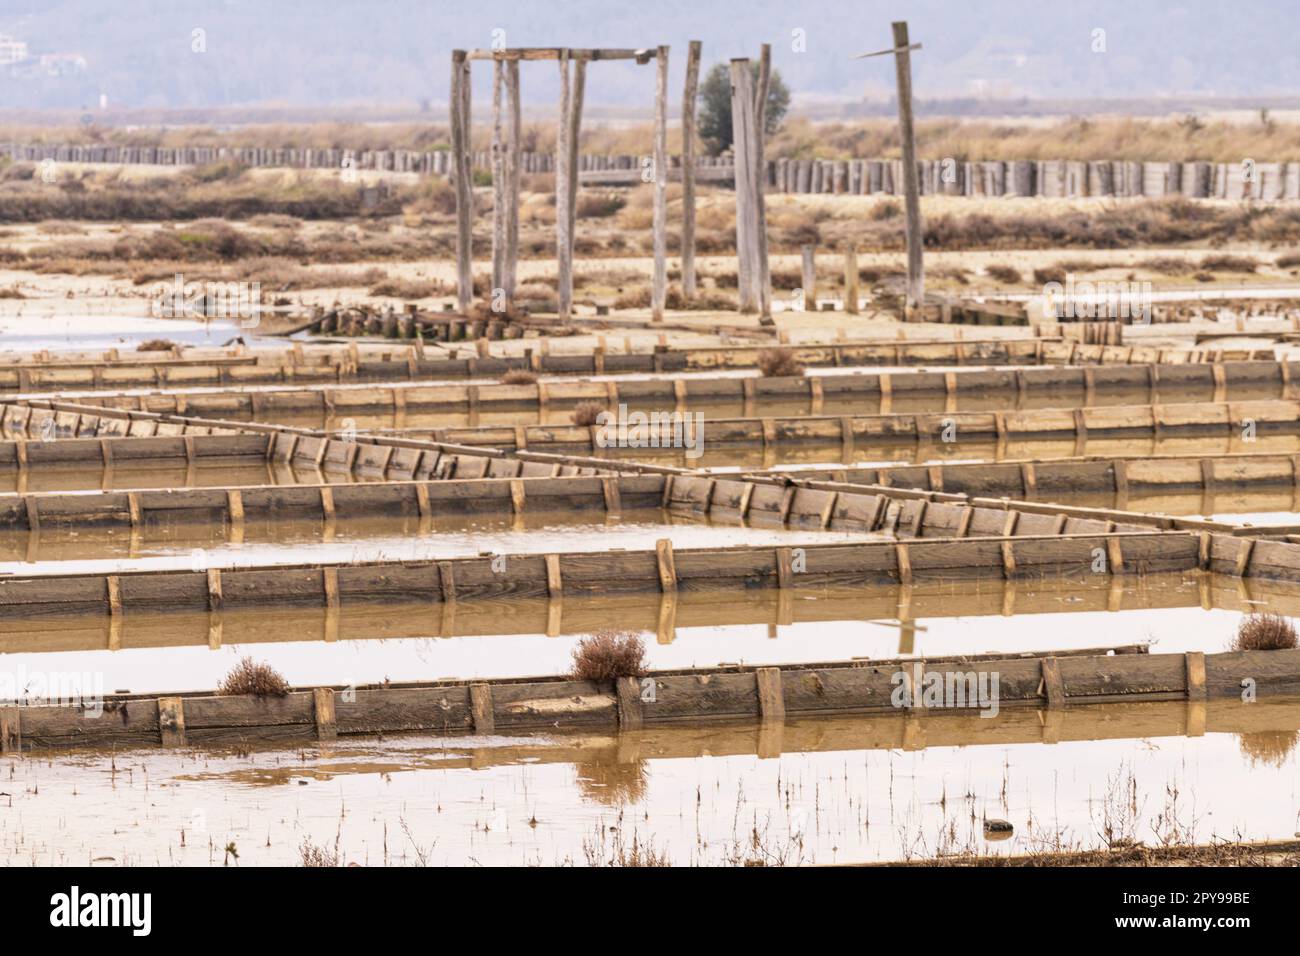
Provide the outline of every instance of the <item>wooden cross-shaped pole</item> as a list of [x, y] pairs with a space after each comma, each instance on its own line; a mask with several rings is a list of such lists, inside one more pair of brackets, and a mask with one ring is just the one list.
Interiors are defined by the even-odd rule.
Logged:
[[908, 315], [921, 307], [924, 301], [924, 279], [922, 253], [922, 228], [919, 201], [919, 181], [914, 138], [911, 87], [910, 52], [921, 48], [920, 44], [909, 44], [907, 21], [897, 21], [892, 24], [894, 46], [890, 49], [864, 54], [859, 58], [877, 56], [892, 53], [895, 57], [906, 216], [907, 258], [907, 280], [906, 311]]

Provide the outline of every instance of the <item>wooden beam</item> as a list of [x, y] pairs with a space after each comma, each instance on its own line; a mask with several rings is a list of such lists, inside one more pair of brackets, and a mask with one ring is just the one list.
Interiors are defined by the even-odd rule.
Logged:
[[609, 48], [574, 48], [536, 47], [534, 48], [515, 48], [498, 50], [486, 49], [476, 49], [467, 53], [468, 60], [541, 61], [567, 59], [574, 61], [623, 60], [632, 59], [643, 65], [655, 57], [654, 47], [637, 49]]
[[845, 291], [844, 295], [845, 301], [844, 310], [847, 314], [856, 315], [859, 311], [859, 277], [856, 247], [851, 243], [845, 246], [843, 255], [844, 261]]
[[696, 103], [698, 95], [698, 82], [702, 45], [701, 41], [694, 40], [689, 42], [681, 117], [682, 133], [682, 185], [681, 270], [683, 295], [688, 300], [694, 298], [696, 291], [695, 255], [695, 205], [696, 155]]
[[801, 245], [802, 267], [802, 287], [804, 307], [808, 311], [816, 311], [817, 305], [817, 283], [815, 261], [815, 246], [811, 244]]
[[758, 83], [755, 91], [753, 148], [754, 152], [751, 186], [754, 194], [756, 229], [754, 242], [757, 270], [756, 274], [758, 305], [761, 324], [773, 325], [771, 317], [771, 286], [766, 227], [765, 198], [766, 184], [765, 131], [771, 68], [771, 44], [763, 44], [761, 48]]
[[472, 176], [469, 152], [469, 110], [471, 99], [469, 66], [464, 50], [454, 50], [452, 56], [450, 108], [451, 143], [457, 219], [457, 295], [458, 307], [462, 313], [468, 311], [473, 293], [472, 258], [472, 229], [473, 207]]
[[663, 322], [666, 297], [666, 188], [669, 175], [667, 153], [667, 95], [669, 46], [659, 46], [656, 52], [656, 91], [655, 104], [653, 230], [653, 267], [651, 304], [653, 321]]
[[507, 122], [506, 141], [507, 210], [506, 231], [506, 250], [504, 283], [507, 305], [512, 307], [517, 281], [517, 271], [519, 240], [519, 212], [522, 166], [522, 134], [519, 60], [510, 60], [506, 65]]
[[499, 59], [493, 61], [492, 116], [492, 126], [490, 150], [490, 166], [492, 178], [493, 207], [492, 214], [492, 276], [488, 299], [494, 307], [505, 288], [507, 178], [505, 164], [505, 152], [506, 148], [502, 112], [505, 62]]
[[569, 165], [571, 152], [569, 147], [571, 99], [569, 59], [566, 51], [561, 51], [558, 61], [560, 72], [560, 92], [555, 165], [557, 289], [558, 313], [560, 318], [565, 319], [571, 315], [572, 301], [572, 272], [570, 232], [570, 223], [567, 213], [571, 183]]
[[758, 227], [753, 183], [755, 148], [753, 142], [753, 81], [749, 59], [739, 58], [730, 61], [731, 99], [736, 206], [736, 239], [739, 309], [740, 313], [754, 313], [758, 307], [756, 276], [757, 264], [755, 241]]
[[907, 21], [895, 21], [892, 25], [895, 50], [896, 73], [905, 198], [908, 277], [906, 309], [918, 309], [924, 304], [924, 280], [922, 250], [922, 227], [919, 203], [919, 184], [913, 123], [909, 42]]

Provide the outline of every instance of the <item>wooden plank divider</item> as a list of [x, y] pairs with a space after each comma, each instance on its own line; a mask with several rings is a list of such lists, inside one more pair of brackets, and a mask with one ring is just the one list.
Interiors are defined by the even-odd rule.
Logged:
[[1056, 657], [1044, 657], [1040, 659], [1041, 680], [1048, 709], [1055, 709], [1065, 706], [1066, 700], [1059, 663]]
[[660, 586], [662, 591], [666, 593], [675, 593], [678, 587], [672, 543], [670, 539], [659, 539], [656, 543], [656, 554]]

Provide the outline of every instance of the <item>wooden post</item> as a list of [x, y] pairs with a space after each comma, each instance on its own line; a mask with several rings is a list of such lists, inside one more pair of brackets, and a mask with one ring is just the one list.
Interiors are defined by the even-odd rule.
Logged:
[[656, 92], [655, 107], [653, 233], [652, 320], [662, 323], [666, 297], [666, 190], [669, 173], [667, 159], [667, 95], [669, 46], [658, 46], [656, 53]]
[[686, 299], [692, 299], [696, 293], [695, 254], [695, 198], [696, 156], [695, 142], [696, 132], [696, 102], [698, 94], [698, 79], [702, 45], [700, 41], [689, 41], [685, 85], [682, 108], [682, 200], [683, 206], [681, 234], [681, 269], [683, 294]]
[[519, 236], [519, 205], [521, 186], [522, 160], [522, 138], [519, 60], [513, 59], [506, 64], [507, 128], [506, 174], [508, 183], [506, 233], [506, 250], [504, 284], [507, 306], [512, 307], [517, 279], [517, 271]]
[[908, 274], [906, 308], [910, 310], [920, 308], [924, 301], [924, 281], [922, 251], [922, 228], [919, 204], [919, 186], [913, 125], [908, 27], [906, 21], [895, 21], [892, 25], [895, 53], [897, 88], [905, 197]]
[[753, 79], [748, 58], [730, 60], [731, 100], [736, 206], [736, 234], [739, 310], [743, 313], [754, 313], [758, 306], [756, 290], [757, 251], [755, 247], [757, 228], [757, 214], [754, 202], [755, 193], [752, 180], [755, 149], [753, 142]]
[[492, 176], [493, 202], [492, 221], [492, 276], [489, 301], [494, 307], [498, 302], [499, 290], [504, 290], [505, 284], [507, 177], [505, 171], [505, 147], [502, 117], [502, 103], [504, 80], [504, 62], [498, 59], [493, 61], [492, 128], [490, 152], [490, 165]]
[[765, 128], [771, 68], [771, 44], [763, 44], [761, 48], [758, 88], [755, 93], [754, 151], [752, 187], [754, 195], [756, 227], [754, 246], [757, 268], [756, 274], [758, 305], [761, 324], [772, 325], [771, 312], [771, 287], [766, 228], [765, 201], [766, 181], [765, 138]]
[[561, 83], [560, 92], [559, 117], [556, 140], [556, 172], [555, 177], [556, 219], [557, 293], [559, 318], [566, 319], [571, 315], [572, 301], [572, 272], [570, 232], [570, 222], [567, 214], [570, 187], [569, 166], [570, 150], [569, 146], [571, 101], [569, 60], [567, 51], [561, 50], [558, 59]]
[[574, 245], [576, 236], [576, 204], [580, 181], [579, 154], [579, 146], [582, 115], [584, 107], [585, 76], [588, 62], [586, 58], [579, 58], [574, 61], [574, 69], [571, 96], [571, 108], [569, 144], [570, 152], [568, 166], [569, 183], [568, 198], [569, 242], [569, 260], [572, 267]]
[[815, 246], [808, 244], [801, 246], [802, 262], [802, 287], [804, 307], [806, 311], [817, 311], [816, 289]]
[[452, 56], [450, 107], [451, 142], [457, 218], [457, 302], [461, 312], [468, 311], [472, 296], [472, 225], [473, 209], [472, 176], [469, 159], [469, 121], [468, 112], [471, 99], [469, 64], [464, 50], [454, 50]]
[[859, 277], [856, 247], [850, 243], [844, 250], [845, 296], [844, 310], [848, 314], [856, 315], [859, 311]]

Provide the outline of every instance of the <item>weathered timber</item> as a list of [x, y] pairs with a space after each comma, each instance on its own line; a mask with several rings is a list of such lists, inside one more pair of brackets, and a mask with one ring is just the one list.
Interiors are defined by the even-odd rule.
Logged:
[[[30, 706], [9, 710], [12, 740], [26, 749], [79, 745], [198, 743], [220, 740], [233, 732], [246, 739], [431, 731], [439, 733], [513, 733], [530, 729], [639, 728], [652, 725], [722, 720], [781, 722], [788, 718], [876, 714], [929, 723], [947, 717], [980, 712], [994, 703], [980, 698], [977, 689], [998, 680], [998, 711], [1051, 706], [1040, 678], [1043, 657], [976, 657], [786, 665], [778, 668], [718, 668], [652, 672], [640, 680], [655, 692], [636, 697], [635, 708], [622, 704], [616, 683], [543, 678], [358, 687], [321, 708], [325, 688], [294, 690], [282, 697], [240, 697], [191, 694], [157, 698], [134, 696], [106, 699], [103, 714], [80, 706]], [[1212, 654], [1204, 656], [1205, 700], [1189, 682], [1183, 654], [1054, 657], [1060, 706], [1072, 710], [1081, 704], [1132, 705], [1145, 702], [1184, 701], [1186, 707], [1206, 708], [1196, 722], [1208, 726], [1210, 698], [1237, 697], [1242, 679], [1251, 679], [1262, 698], [1281, 701], [1300, 690], [1300, 649]], [[950, 685], [972, 691], [938, 706], [902, 709], [897, 701], [901, 677], [923, 695]], [[1236, 721], [1241, 711], [1220, 705], [1214, 711]], [[1272, 710], [1267, 716], [1285, 720], [1289, 711]]]

